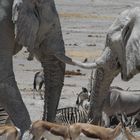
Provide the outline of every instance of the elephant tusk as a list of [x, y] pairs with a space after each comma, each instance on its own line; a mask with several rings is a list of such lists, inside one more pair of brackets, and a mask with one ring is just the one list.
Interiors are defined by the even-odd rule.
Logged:
[[111, 53], [112, 53], [110, 48], [108, 47], [106, 47], [103, 52], [101, 56], [95, 61], [91, 63], [83, 63], [79, 61], [75, 60], [72, 60], [72, 61], [74, 64], [75, 65], [85, 69], [93, 69], [101, 67], [104, 67], [106, 64], [108, 60], [108, 55], [109, 57]]
[[74, 65], [78, 66], [82, 68], [89, 69], [93, 69], [99, 67], [99, 66], [96, 62], [90, 63], [83, 63], [79, 61], [75, 60], [73, 60]]
[[72, 65], [78, 66], [82, 68], [88, 69], [92, 69], [96, 68], [100, 66], [101, 65], [95, 62], [91, 63], [83, 63], [79, 61], [75, 60], [73, 60], [69, 57], [62, 53], [58, 53], [54, 55], [58, 58], [58, 59], [64, 63]]

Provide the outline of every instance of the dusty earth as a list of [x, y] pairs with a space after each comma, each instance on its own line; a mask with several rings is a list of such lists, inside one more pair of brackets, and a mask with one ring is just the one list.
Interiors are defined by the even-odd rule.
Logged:
[[[56, 6], [59, 14], [62, 27], [62, 30], [65, 43], [66, 51], [67, 55], [75, 59], [83, 61], [86, 58], [88, 58], [88, 61], [92, 61], [98, 57], [101, 53], [104, 47], [106, 34], [109, 27], [112, 23], [116, 16], [122, 11], [130, 7], [139, 6], [140, 2], [139, 0], [81, 0], [56, 0]], [[39, 62], [35, 59], [32, 61], [27, 61], [28, 54], [25, 48], [14, 57], [14, 70], [17, 82], [22, 95], [24, 101], [27, 107], [31, 117], [32, 121], [37, 120], [42, 118], [43, 102], [37, 94], [36, 99], [33, 99], [33, 80], [35, 72], [42, 69]], [[87, 87], [89, 77], [90, 77], [91, 70], [85, 70], [80, 68], [81, 72], [86, 75], [82, 76], [77, 76], [65, 77], [64, 85], [60, 102], [59, 107], [74, 106], [77, 95], [76, 94], [80, 92], [82, 87]], [[128, 82], [123, 82], [120, 77], [120, 75], [113, 81], [112, 85], [119, 86], [122, 88], [127, 89], [128, 87], [131, 89], [140, 89], [139, 84], [140, 80], [140, 76], [138, 73], [133, 79]], [[75, 70], [79, 69], [79, 68], [67, 65], [67, 70]], [[28, 139], [27, 137], [23, 139]]]

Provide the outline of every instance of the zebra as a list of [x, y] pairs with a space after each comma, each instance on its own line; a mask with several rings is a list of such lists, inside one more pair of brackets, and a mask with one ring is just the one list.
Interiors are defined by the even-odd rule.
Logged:
[[[34, 76], [33, 89], [33, 97], [35, 100], [35, 91], [38, 91], [41, 99], [43, 99], [43, 97], [41, 93], [41, 89], [44, 83], [44, 72], [43, 71], [40, 71], [36, 72]], [[37, 84], [39, 86], [37, 90]]]
[[85, 100], [89, 101], [90, 95], [90, 94], [86, 88], [84, 87], [82, 87], [82, 91], [78, 94], [76, 101], [76, 104], [79, 109], [80, 105], [82, 108]]
[[86, 87], [82, 87], [82, 91], [78, 94], [76, 101], [76, 104], [78, 108], [81, 107], [82, 107], [87, 110], [88, 110], [90, 101], [90, 94], [92, 93], [93, 87], [92, 89], [94, 80], [93, 77], [93, 68], [91, 72], [91, 73], [87, 87], [86, 89]]
[[84, 109], [80, 109], [76, 107], [66, 107], [58, 109], [57, 110], [55, 121], [57, 123], [65, 125], [69, 125], [71, 124], [81, 122], [79, 123], [84, 123], [88, 122], [88, 112]]

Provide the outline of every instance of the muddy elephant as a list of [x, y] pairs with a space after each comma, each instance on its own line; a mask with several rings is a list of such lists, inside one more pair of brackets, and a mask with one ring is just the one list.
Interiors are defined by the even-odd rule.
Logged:
[[96, 125], [101, 117], [101, 113], [103, 106], [105, 98], [108, 96], [108, 92], [111, 84], [114, 78], [120, 73], [121, 73], [121, 77], [124, 81], [128, 81], [129, 80], [135, 75], [140, 72], [140, 8], [137, 7], [135, 8], [128, 9], [122, 12], [116, 19], [109, 29], [107, 34], [106, 39], [105, 47], [102, 54], [95, 62], [91, 63], [84, 63], [76, 61], [74, 61], [76, 65], [77, 65], [83, 68], [91, 69], [96, 68], [95, 74], [94, 75], [94, 79], [93, 88], [90, 99], [90, 106], [89, 117], [94, 120], [93, 121]]
[[15, 125], [21, 129], [22, 135], [25, 130], [29, 128], [31, 122], [29, 114], [23, 101], [16, 82], [13, 70], [13, 65], [12, 56], [21, 50], [22, 46], [26, 46], [29, 51], [40, 61], [42, 66], [44, 70], [45, 80], [45, 94], [43, 120], [54, 121], [56, 110], [58, 105], [61, 92], [63, 85], [65, 69], [65, 62], [73, 64], [70, 58], [66, 57], [65, 54], [64, 42], [63, 40], [59, 18], [56, 10], [54, 0], [0, 0], [0, 61], [0, 75], [1, 73], [0, 80], [0, 103], [8, 113], [12, 120]]

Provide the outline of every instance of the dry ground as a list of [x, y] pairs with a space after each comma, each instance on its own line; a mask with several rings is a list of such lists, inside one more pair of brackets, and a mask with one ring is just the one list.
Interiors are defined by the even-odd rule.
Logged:
[[[79, 60], [83, 60], [87, 57], [89, 61], [92, 61], [98, 57], [101, 53], [104, 47], [107, 30], [115, 18], [120, 12], [129, 7], [140, 6], [140, 0], [56, 0], [56, 6], [59, 13], [66, 49], [66, 53], [71, 57]], [[14, 69], [17, 82], [23, 97], [25, 103], [29, 111], [32, 121], [43, 118], [42, 117], [43, 102], [38, 95], [36, 99], [31, 98], [33, 97], [32, 93], [33, 81], [34, 73], [41, 69], [40, 63], [36, 60], [30, 62], [26, 60], [28, 54], [24, 48], [23, 50], [14, 57]], [[88, 79], [91, 71], [89, 70], [80, 69], [86, 76], [78, 76], [66, 77], [64, 82], [64, 86], [60, 102], [59, 107], [70, 106], [75, 106], [76, 94], [80, 91], [82, 86], [86, 87], [88, 83]], [[129, 87], [132, 89], [140, 89], [139, 84], [140, 80], [140, 76], [139, 74], [132, 79], [132, 80], [128, 82], [124, 82], [120, 80], [120, 75], [113, 81], [113, 85], [119, 86], [125, 89]], [[80, 68], [67, 65], [67, 70], [75, 70]]]

